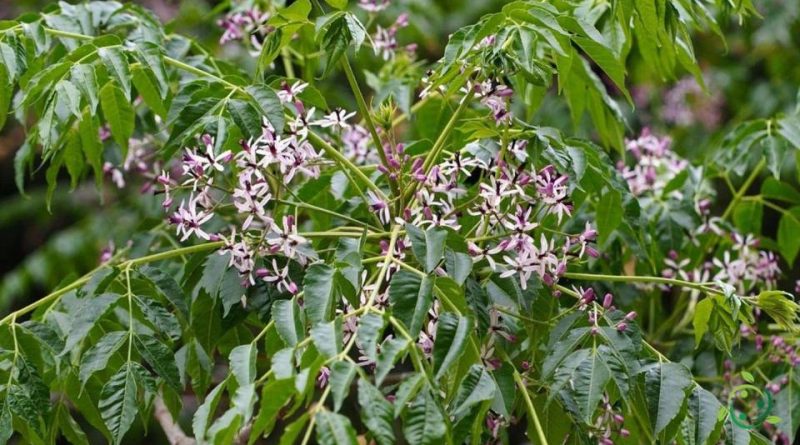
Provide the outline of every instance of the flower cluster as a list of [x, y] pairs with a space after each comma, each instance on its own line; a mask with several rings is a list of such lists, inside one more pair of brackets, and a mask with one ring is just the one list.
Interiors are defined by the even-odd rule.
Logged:
[[699, 123], [709, 130], [716, 129], [722, 120], [722, 109], [724, 102], [722, 95], [715, 89], [711, 89], [710, 94], [704, 91], [693, 77], [685, 77], [676, 83], [676, 85], [665, 93], [662, 113], [662, 117], [666, 122], [681, 126], [688, 126]]
[[[688, 162], [676, 155], [671, 149], [671, 141], [668, 137], [660, 138], [653, 134], [646, 127], [637, 139], [626, 140], [626, 149], [632, 156], [635, 162], [632, 166], [628, 166], [623, 163], [619, 164], [618, 168], [627, 182], [632, 193], [636, 196], [640, 197], [644, 195], [658, 195], [674, 177], [688, 167]], [[680, 197], [680, 192], [676, 190], [670, 193]]]
[[358, 6], [364, 10], [372, 13], [379, 12], [389, 7], [390, 3], [390, 0], [358, 0]]
[[261, 26], [269, 19], [270, 13], [262, 12], [256, 7], [241, 11], [231, 12], [223, 18], [218, 21], [218, 26], [224, 31], [219, 41], [221, 45], [231, 41], [248, 41], [256, 50], [260, 50], [265, 33]]
[[394, 23], [387, 28], [384, 28], [378, 25], [372, 37], [373, 45], [373, 49], [376, 55], [380, 55], [383, 60], [389, 60], [395, 57], [399, 50], [403, 50], [409, 54], [414, 55], [416, 51], [417, 45], [412, 43], [401, 48], [397, 40], [397, 34], [399, 30], [408, 26], [408, 14], [404, 13], [397, 17]]
[[677, 252], [671, 251], [665, 261], [665, 268], [662, 272], [663, 276], [669, 278], [677, 278], [688, 281], [701, 282], [724, 282], [734, 287], [739, 294], [743, 295], [757, 292], [763, 289], [772, 289], [776, 287], [781, 271], [778, 258], [773, 252], [759, 249], [759, 241], [751, 235], [743, 235], [732, 231], [730, 235], [729, 247], [722, 251], [721, 255], [703, 263], [698, 267], [693, 267], [689, 258], [681, 258]]
[[[320, 170], [320, 157], [307, 138], [311, 127], [327, 129], [350, 129], [347, 119], [354, 115], [337, 109], [320, 119], [314, 119], [315, 108], [306, 108], [298, 96], [307, 85], [301, 82], [291, 85], [285, 84], [278, 95], [284, 106], [293, 107], [296, 116], [287, 123], [287, 130], [282, 133], [264, 118], [260, 135], [240, 142], [240, 149], [237, 153], [219, 148], [222, 144], [207, 135], [201, 138], [201, 148], [186, 148], [180, 164], [181, 172], [176, 175], [164, 170], [157, 179], [165, 196], [164, 207], [170, 209], [175, 192], [181, 191], [185, 195], [169, 218], [183, 242], [193, 236], [206, 240], [222, 240], [226, 244], [220, 253], [230, 254], [230, 265], [240, 273], [246, 286], [255, 284], [256, 278], [273, 283], [282, 291], [296, 293], [299, 287], [290, 279], [287, 262], [275, 260], [276, 254], [303, 264], [315, 257], [306, 239], [298, 233], [297, 221], [289, 214], [276, 222], [269, 210], [275, 198], [273, 187], [284, 187], [297, 176], [318, 177]], [[234, 225], [230, 230], [221, 232], [209, 229], [215, 216], [222, 215], [231, 208], [236, 212], [228, 221]], [[258, 259], [274, 256], [262, 267], [258, 267]], [[222, 180], [232, 176], [232, 181]], [[232, 188], [224, 187], [233, 182]]]
[[611, 403], [607, 393], [603, 395], [600, 409], [600, 413], [595, 420], [593, 426], [594, 430], [594, 434], [597, 438], [600, 445], [614, 445], [612, 437], [617, 436], [623, 438], [627, 438], [631, 433], [623, 427], [625, 419], [621, 412], [617, 410]]

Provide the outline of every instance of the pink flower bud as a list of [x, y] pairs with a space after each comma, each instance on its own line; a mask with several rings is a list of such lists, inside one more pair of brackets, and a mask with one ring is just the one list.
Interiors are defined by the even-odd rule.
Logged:
[[627, 324], [624, 322], [619, 322], [616, 327], [619, 332], [624, 332], [627, 328]]
[[609, 309], [613, 303], [613, 295], [610, 293], [606, 293], [604, 297], [603, 304], [604, 309]]
[[633, 311], [630, 311], [632, 312], [627, 313], [624, 318], [628, 321], [630, 321], [634, 320], [637, 316], [637, 312]]

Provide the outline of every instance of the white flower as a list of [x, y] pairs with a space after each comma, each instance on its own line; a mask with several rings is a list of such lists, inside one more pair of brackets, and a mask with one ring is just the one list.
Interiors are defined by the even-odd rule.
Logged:
[[177, 225], [177, 233], [182, 234], [181, 241], [185, 241], [193, 234], [203, 239], [207, 240], [211, 239], [209, 235], [200, 227], [212, 218], [213, 214], [209, 213], [204, 210], [198, 210], [196, 197], [190, 196], [188, 203], [182, 201], [176, 213], [171, 217], [171, 221]]
[[306, 257], [297, 253], [297, 248], [302, 245], [307, 244], [307, 240], [298, 234], [296, 225], [293, 216], [283, 216], [283, 228], [276, 226], [272, 228], [275, 230], [267, 235], [267, 243], [270, 247], [270, 251], [274, 253], [281, 252], [288, 258], [296, 259], [303, 265], [306, 261]]
[[346, 122], [346, 121], [355, 115], [355, 112], [347, 113], [344, 109], [338, 108], [326, 115], [321, 119], [312, 122], [312, 124], [324, 128], [337, 127], [343, 129], [348, 129], [352, 126]]
[[277, 95], [280, 100], [283, 104], [290, 103], [294, 102], [298, 100], [298, 95], [303, 92], [308, 85], [309, 84], [301, 81], [296, 81], [293, 85], [289, 86], [288, 83], [284, 83], [281, 88], [277, 91]]

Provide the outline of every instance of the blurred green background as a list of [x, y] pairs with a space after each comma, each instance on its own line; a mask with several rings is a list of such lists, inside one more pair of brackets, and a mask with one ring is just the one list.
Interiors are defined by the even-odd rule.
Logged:
[[[711, 31], [696, 36], [696, 50], [709, 87], [709, 94], [705, 94], [688, 78], [662, 79], [641, 62], [635, 52], [628, 61], [637, 107], [623, 106], [629, 119], [629, 138], [646, 126], [673, 137], [675, 149], [698, 163], [712, 152], [728, 129], [747, 119], [770, 116], [795, 109], [800, 78], [800, 0], [763, 0], [756, 3], [763, 17], [748, 19], [743, 26], [733, 17], [720, 19], [725, 42]], [[161, 218], [162, 214], [152, 200], [134, 193], [121, 194], [108, 187], [102, 198], [89, 181], [70, 193], [66, 182], [56, 193], [51, 210], [47, 210], [44, 199], [43, 172], [37, 172], [33, 180], [26, 180], [25, 196], [20, 194], [15, 184], [14, 156], [24, 138], [24, 128], [11, 120], [0, 132], [0, 302], [0, 313], [22, 306], [95, 267], [103, 250], [112, 243], [118, 247], [127, 243], [137, 224]], [[409, 12], [411, 26], [400, 31], [400, 44], [418, 43], [418, 58], [426, 65], [440, 57], [450, 33], [488, 12], [497, 10], [506, 2], [493, 0], [393, 0], [390, 8], [380, 15], [390, 24], [400, 12]], [[191, 35], [214, 52], [241, 66], [253, 66], [253, 58], [235, 42], [220, 46], [218, 42], [221, 32], [215, 22], [230, 7], [229, 2], [205, 0], [138, 0], [140, 4], [154, 11], [171, 31]], [[551, 94], [534, 117], [534, 123], [549, 125], [590, 137], [593, 132], [589, 124], [573, 129], [563, 101]], [[9, 19], [24, 13], [40, 10], [52, 1], [32, 0], [1, 0], [0, 19]], [[335, 80], [326, 83], [329, 103], [347, 105], [349, 98]], [[157, 426], [151, 425], [151, 437], [142, 442], [143, 430], [129, 436], [129, 443], [156, 443], [162, 433]], [[358, 64], [361, 69], [378, 69], [380, 60], [363, 50]], [[775, 216], [766, 215], [765, 235], [775, 235]], [[787, 165], [793, 183], [797, 183], [794, 165]], [[725, 202], [723, 186], [720, 202]], [[787, 271], [791, 279], [798, 274]]]

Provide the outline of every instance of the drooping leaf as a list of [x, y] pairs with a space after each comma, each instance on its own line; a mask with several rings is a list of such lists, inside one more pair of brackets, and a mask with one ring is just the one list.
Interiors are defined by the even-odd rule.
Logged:
[[699, 386], [695, 386], [692, 391], [688, 403], [688, 413], [693, 422], [693, 430], [690, 435], [694, 438], [694, 443], [700, 445], [717, 443], [722, 429], [723, 419], [719, 412], [726, 409], [713, 394]]
[[406, 412], [403, 424], [403, 432], [406, 439], [409, 443], [421, 445], [432, 445], [442, 443], [442, 439], [447, 431], [447, 426], [444, 420], [443, 414], [435, 402], [429, 391], [425, 390], [412, 403]]
[[328, 411], [323, 409], [318, 412], [315, 417], [317, 425], [317, 439], [321, 445], [353, 445], [357, 444], [356, 433], [348, 418], [342, 415]]
[[103, 419], [112, 436], [113, 443], [117, 445], [121, 443], [124, 436], [129, 430], [139, 410], [137, 399], [138, 387], [135, 378], [132, 363], [126, 363], [117, 372], [103, 387], [100, 396], [99, 408]]
[[402, 269], [392, 277], [389, 290], [389, 297], [394, 315], [406, 326], [410, 335], [414, 337], [418, 336], [422, 328], [428, 313], [433, 303], [432, 295], [433, 281], [429, 276], [421, 278], [417, 275]]
[[80, 367], [80, 380], [84, 385], [94, 373], [106, 369], [109, 359], [118, 351], [128, 338], [128, 332], [122, 331], [113, 331], [104, 335], [101, 339], [85, 352], [81, 358]]
[[687, 392], [692, 386], [691, 374], [683, 365], [675, 363], [656, 363], [645, 370], [645, 388], [652, 429], [655, 434], [661, 433], [676, 417], [687, 399]]
[[70, 308], [69, 313], [69, 324], [70, 328], [62, 354], [68, 353], [86, 337], [89, 332], [96, 324], [113, 306], [121, 297], [119, 294], [105, 293], [98, 296], [89, 296], [77, 300], [74, 307]]
[[380, 445], [390, 445], [396, 442], [393, 426], [393, 407], [385, 397], [381, 391], [365, 380], [362, 379], [358, 381], [358, 398], [361, 409], [361, 418], [374, 439]]
[[182, 391], [182, 386], [174, 355], [170, 348], [154, 337], [147, 335], [137, 335], [135, 339], [136, 348], [150, 366], [158, 375], [164, 379], [165, 383], [177, 391]]
[[336, 290], [334, 280], [335, 269], [325, 264], [313, 264], [307, 269], [304, 280], [304, 304], [307, 316], [313, 325], [331, 320], [336, 300]]
[[450, 411], [451, 415], [457, 420], [468, 414], [473, 406], [482, 402], [493, 399], [496, 388], [495, 383], [488, 371], [482, 366], [475, 364], [470, 367], [470, 370], [461, 382], [455, 397], [453, 405], [454, 409]]
[[252, 343], [235, 347], [231, 352], [229, 356], [231, 371], [240, 385], [246, 385], [254, 382], [256, 378], [256, 348]]
[[437, 266], [443, 257], [445, 248], [445, 242], [447, 238], [447, 231], [438, 227], [432, 226], [425, 230], [420, 229], [411, 224], [406, 224], [406, 230], [411, 240], [412, 246], [412, 251], [426, 273], [431, 273]]
[[472, 330], [472, 322], [470, 318], [445, 312], [440, 314], [438, 321], [436, 335], [433, 352], [433, 361], [435, 377], [437, 379], [441, 378], [458, 359], [465, 350], [469, 335]]
[[[375, 371], [375, 381], [376, 385], [380, 385], [389, 373], [400, 356], [409, 344], [407, 340], [400, 338], [392, 338], [387, 340], [381, 345], [379, 354], [377, 359]], [[411, 347], [415, 347], [413, 344]]]
[[341, 352], [342, 344], [342, 328], [340, 318], [331, 322], [318, 324], [312, 328], [310, 333], [315, 346], [320, 353], [325, 357], [329, 359], [335, 357]]
[[349, 393], [352, 381], [356, 374], [356, 367], [351, 361], [336, 361], [331, 365], [330, 370], [329, 385], [330, 385], [334, 403], [334, 411], [337, 412], [341, 409], [342, 404]]
[[305, 330], [301, 319], [300, 308], [294, 300], [278, 300], [273, 303], [272, 310], [272, 318], [275, 322], [276, 329], [280, 337], [290, 346], [295, 346], [305, 334]]
[[291, 399], [295, 392], [294, 385], [287, 381], [275, 380], [271, 380], [263, 387], [258, 414], [254, 420], [248, 444], [251, 445], [259, 439], [259, 437], [268, 435], [272, 430], [278, 418], [280, 411]]
[[359, 318], [358, 327], [356, 334], [358, 343], [361, 349], [369, 360], [375, 361], [377, 357], [377, 345], [385, 325], [384, 317], [370, 312]]
[[135, 114], [127, 96], [114, 82], [110, 81], [100, 90], [100, 101], [104, 116], [109, 125], [113, 139], [122, 148], [124, 153], [127, 153], [128, 145], [129, 140], [133, 134], [135, 123]]
[[783, 214], [779, 221], [777, 237], [778, 249], [789, 264], [793, 264], [795, 259], [800, 251], [800, 238], [795, 235], [800, 232], [800, 207], [793, 207]]

